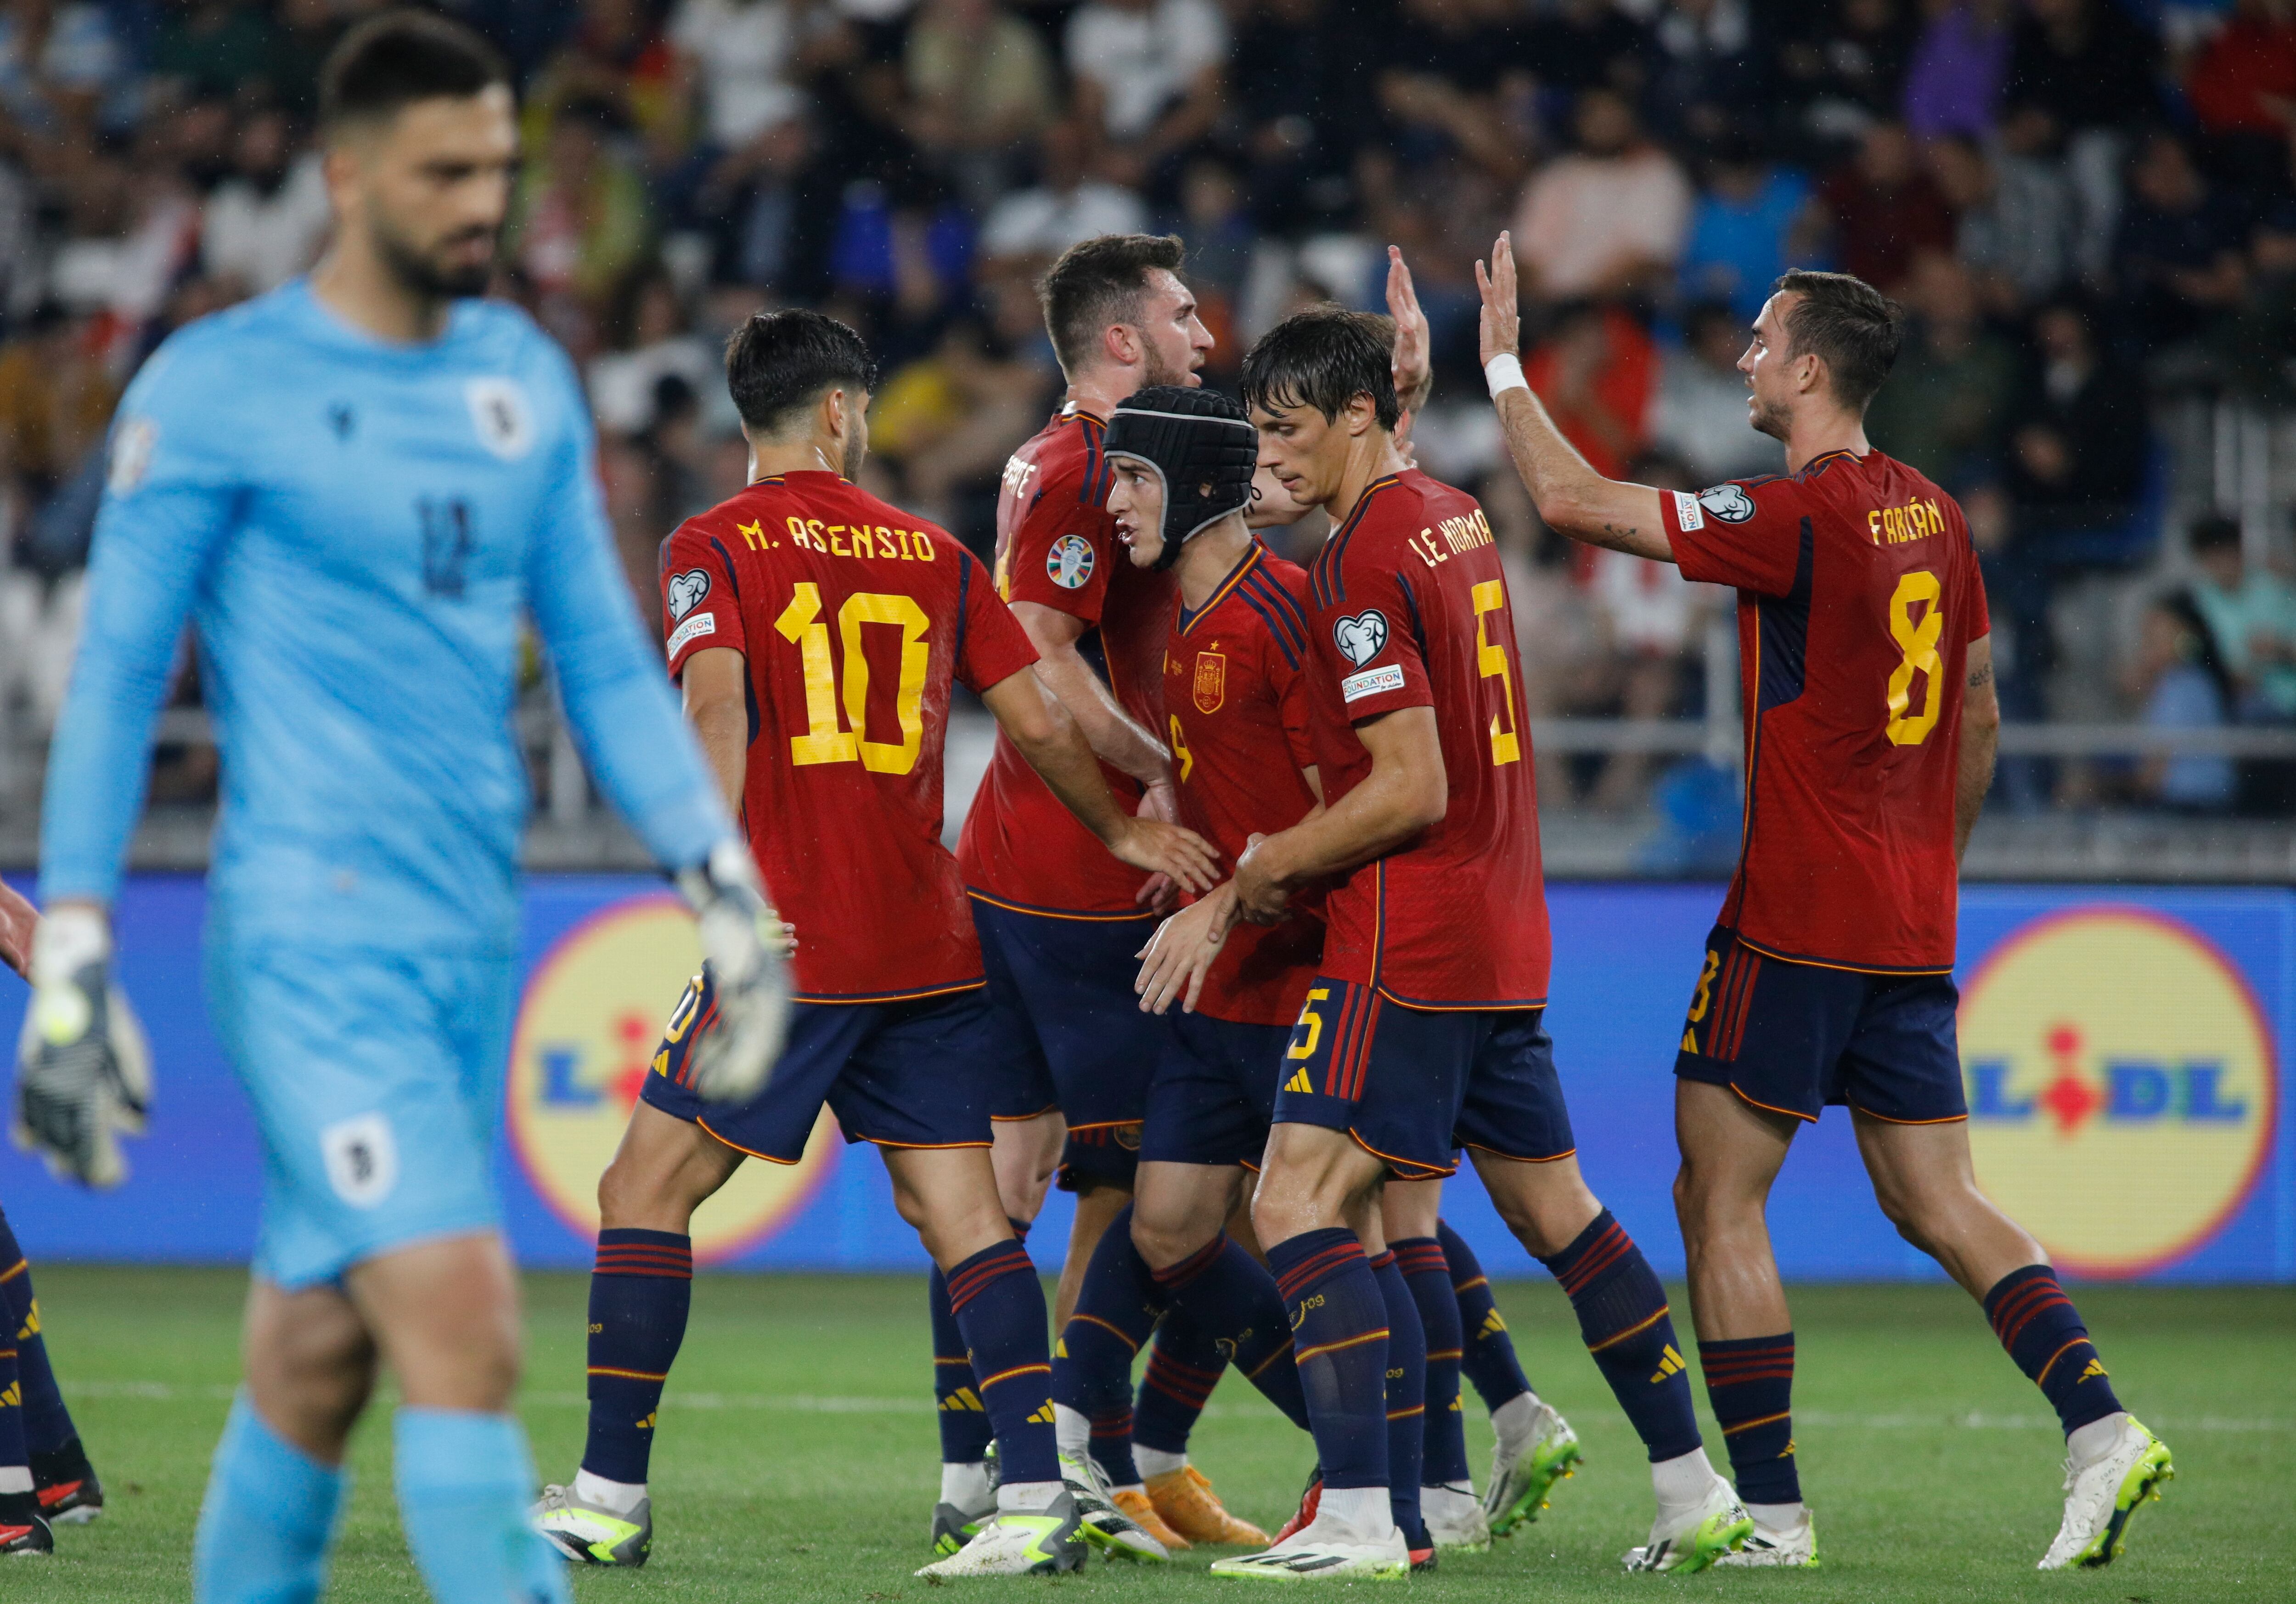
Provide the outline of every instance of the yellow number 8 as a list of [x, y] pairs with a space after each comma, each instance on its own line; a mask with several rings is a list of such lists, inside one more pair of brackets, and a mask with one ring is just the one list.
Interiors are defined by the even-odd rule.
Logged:
[[[1940, 581], [1932, 572], [1916, 570], [1903, 575], [1890, 601], [1890, 629], [1903, 655], [1887, 687], [1888, 721], [1885, 733], [1893, 744], [1903, 745], [1921, 744], [1934, 728], [1940, 716], [1944, 674], [1937, 647], [1943, 630]], [[1913, 678], [1917, 672], [1926, 677], [1923, 701], [1919, 712], [1908, 713]], [[1916, 603], [1928, 604], [1917, 622], [1911, 613]]]

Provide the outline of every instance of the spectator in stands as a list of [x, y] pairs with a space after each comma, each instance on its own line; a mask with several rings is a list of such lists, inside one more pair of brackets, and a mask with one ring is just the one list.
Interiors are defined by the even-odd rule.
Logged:
[[120, 390], [104, 363], [99, 332], [91, 319], [71, 317], [63, 308], [50, 302], [34, 310], [16, 337], [0, 349], [0, 459], [28, 481], [36, 501], [55, 488], [103, 437]]
[[704, 138], [720, 151], [740, 151], [768, 130], [800, 117], [806, 100], [800, 86], [807, 48], [833, 23], [824, 0], [680, 0], [670, 16], [668, 33], [689, 78], [700, 85]]
[[1912, 318], [1890, 382], [1874, 399], [1866, 424], [1874, 446], [1917, 469], [1949, 490], [1958, 490], [1986, 477], [2018, 385], [2018, 359], [2014, 349], [1983, 325], [1972, 276], [1958, 260], [1941, 251], [1918, 257], [1905, 291]]
[[[1713, 587], [1687, 581], [1675, 564], [1656, 563], [1603, 548], [1583, 549], [1585, 586], [1599, 610], [1608, 644], [1618, 715], [1648, 721], [1678, 716], [1691, 659], [1700, 647], [1704, 622], [1719, 594]], [[1640, 803], [1647, 791], [1652, 760], [1646, 753], [1619, 753], [1608, 758], [1589, 801], [1603, 811], [1622, 811]], [[1702, 482], [1682, 463], [1655, 453], [1638, 457], [1630, 469], [1633, 481], [1664, 489], [1693, 490]]]
[[233, 173], [210, 193], [204, 206], [201, 244], [207, 273], [229, 281], [241, 294], [265, 293], [310, 266], [327, 234], [331, 214], [319, 153], [311, 148], [297, 149], [293, 127], [284, 111], [273, 107], [254, 112], [241, 127], [235, 144]]
[[2211, 514], [2195, 521], [2189, 531], [2189, 546], [2199, 573], [2190, 591], [2236, 693], [2236, 712], [2243, 722], [2296, 723], [2296, 591], [2284, 576], [2246, 563], [2240, 521], [2224, 514]]
[[1505, 114], [1503, 93], [1520, 41], [1472, 0], [1404, 0], [1398, 36], [1383, 56], [1377, 88], [1380, 106], [1401, 136], [1398, 154], [1405, 162], [1417, 166], [1456, 150], [1511, 186], [1521, 182], [1527, 152]]
[[[2193, 596], [2179, 590], [2157, 598], [2144, 613], [2136, 653], [2125, 679], [2125, 690], [2144, 725], [2166, 731], [2218, 728], [2229, 724], [2233, 686]], [[2163, 752], [2142, 758], [2126, 781], [2130, 797], [2174, 812], [2210, 814], [2226, 811], [2235, 800], [2236, 768], [2229, 757], [2210, 754], [2171, 755]]]
[[1837, 6], [1810, 6], [1797, 25], [1782, 29], [1781, 69], [1788, 94], [1806, 137], [1828, 146], [1859, 138], [1876, 123], [1899, 116], [1906, 66], [1915, 41], [1915, 22], [1906, 0], [1844, 0]]
[[2296, 136], [2296, 8], [2286, 0], [2235, 0], [2233, 16], [2194, 56], [2184, 81], [2185, 96], [2221, 171], [2257, 190], [2285, 186], [2291, 136]]
[[1088, 160], [1092, 136], [1075, 119], [1063, 119], [1046, 128], [1039, 144], [1039, 182], [1032, 188], [1008, 193], [988, 214], [982, 226], [980, 245], [985, 257], [1050, 260], [1072, 243], [1103, 234], [1138, 232], [1146, 226], [1147, 209], [1138, 195], [1126, 187], [1089, 177]]
[[1534, 64], [1542, 86], [1572, 94], [1598, 86], [1628, 96], [1638, 95], [1649, 81], [1652, 44], [1626, 8], [1605, 0], [1559, 0], [1552, 6], [1536, 7], [1522, 58]]
[[1941, 193], [1956, 215], [1955, 253], [1976, 277], [1982, 302], [1992, 316], [2006, 320], [2057, 291], [2070, 266], [2073, 218], [2071, 189], [2052, 164], [2028, 162], [2007, 152], [1997, 164], [1976, 140], [1955, 134], [1937, 141], [1929, 151], [1931, 169]]
[[1575, 110], [1576, 150], [1536, 173], [1524, 192], [1514, 225], [1513, 243], [1527, 296], [1551, 302], [1587, 298], [1617, 298], [1662, 288], [1682, 253], [1692, 200], [1689, 184], [1675, 158], [1644, 136], [1632, 105], [1624, 95], [1605, 86], [1581, 91]]
[[1626, 478], [1629, 465], [1646, 448], [1658, 366], [1656, 349], [1650, 337], [1627, 311], [1614, 305], [1582, 301], [1566, 304], [1558, 313], [1550, 333], [1524, 363], [1525, 376], [1562, 432], [1598, 472], [1609, 478]]
[[1953, 136], [1981, 140], [1992, 135], [2008, 67], [2011, 37], [2006, 0], [1924, 0], [1924, 20], [1906, 69], [1903, 97], [1903, 119], [1915, 138], [1925, 141]]
[[127, 87], [131, 54], [118, 31], [112, 9], [94, 0], [70, 0], [60, 6], [52, 0], [14, 0], [0, 16], [0, 108], [27, 129], [44, 136], [88, 130], [100, 120], [117, 123], [126, 108], [112, 104]]
[[2165, 130], [2155, 130], [2144, 140], [2130, 167], [2129, 202], [2120, 222], [2112, 264], [2114, 287], [2134, 331], [2158, 357], [2163, 348], [2193, 340], [2216, 317], [2239, 305], [2244, 287], [2248, 221], [2238, 200], [2205, 179], [2182, 139]]
[[1185, 152], [1209, 134], [1224, 104], [1223, 74], [1229, 53], [1228, 24], [1215, 0], [1087, 0], [1069, 17], [1063, 39], [1065, 61], [1075, 82], [1078, 116], [1105, 147], [1109, 172], [1124, 182], [1138, 185], [1147, 181], [1166, 158]]
[[1374, 130], [1360, 110], [1373, 103], [1375, 77], [1382, 66], [1381, 36], [1364, 8], [1331, 0], [1257, 0], [1239, 24], [1228, 76], [1254, 219], [1261, 229], [1278, 230], [1333, 219], [1349, 203], [1348, 172], [1357, 148]]
[[506, 243], [511, 255], [543, 299], [545, 325], [581, 357], [594, 344], [596, 320], [614, 286], [640, 261], [652, 234], [644, 179], [619, 140], [613, 108], [597, 101], [578, 101], [565, 107], [552, 125], [547, 144], [529, 160], [519, 178]]
[[267, 83], [276, 65], [274, 29], [266, 10], [234, 0], [168, 0], [152, 48], [151, 67], [154, 75], [184, 98], [229, 98], [250, 84]]
[[656, 264], [636, 272], [618, 291], [604, 320], [604, 333], [614, 349], [593, 359], [586, 375], [592, 406], [602, 430], [635, 435], [652, 426], [658, 382], [665, 376], [676, 374], [695, 395], [707, 395], [721, 386], [721, 358], [689, 329], [676, 289], [667, 271]]
[[1681, 292], [1698, 300], [1723, 300], [1750, 325], [1778, 276], [1791, 267], [1812, 262], [1825, 226], [1825, 214], [1816, 206], [1808, 181], [1797, 171], [1766, 160], [1753, 139], [1735, 126], [1717, 136], [1707, 168], [1706, 186], [1694, 202], [1679, 272]]
[[2151, 448], [2145, 384], [2141, 374], [2112, 360], [2100, 347], [2087, 315], [2077, 303], [2061, 301], [2044, 307], [2032, 319], [2033, 361], [2014, 408], [2005, 476], [2022, 539], [2104, 531], [2130, 520], [2143, 494]]
[[2106, 271], [2120, 214], [2123, 167], [2132, 129], [2156, 117], [2161, 103], [2160, 42], [2119, 0], [2026, 0], [2016, 29], [2004, 102], [2011, 113], [2030, 110], [2046, 116], [2054, 138], [2062, 142], [2070, 178], [2080, 202], [2075, 262], [2082, 274], [2097, 278]]
[[1746, 381], [1735, 364], [1749, 342], [1748, 321], [1725, 302], [1694, 304], [1685, 317], [1683, 344], [1664, 351], [1658, 395], [1652, 418], [1652, 438], [1670, 457], [1686, 466], [1694, 489], [1734, 478], [1779, 471], [1779, 446], [1750, 426]]
[[1702, 144], [1718, 137], [1745, 118], [1759, 112], [1771, 81], [1771, 45], [1759, 9], [1751, 0], [1669, 0], [1653, 26], [1656, 73], [1647, 102], [1661, 119], [1662, 131], [1682, 144]]
[[906, 134], [921, 152], [946, 168], [975, 212], [984, 212], [1020, 176], [1021, 160], [1059, 111], [1054, 65], [1041, 32], [992, 0], [927, 0], [910, 26], [903, 49], [902, 71], [910, 101], [905, 122]]
[[1950, 252], [1954, 245], [1954, 219], [1945, 197], [1922, 166], [1917, 150], [1903, 123], [1881, 120], [1867, 127], [1854, 158], [1838, 167], [1823, 185], [1821, 193], [1841, 268], [1887, 291], [1894, 291], [1923, 252]]

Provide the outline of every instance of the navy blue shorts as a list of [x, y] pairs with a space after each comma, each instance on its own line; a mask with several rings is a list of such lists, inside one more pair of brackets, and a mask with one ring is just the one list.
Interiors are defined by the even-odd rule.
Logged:
[[1167, 1017], [1171, 1029], [1149, 1090], [1145, 1123], [1138, 1156], [1142, 1161], [1207, 1165], [1243, 1165], [1257, 1171], [1265, 1150], [1290, 1030], [1283, 1026], [1226, 1021], [1177, 1011]]
[[1070, 1132], [1059, 1178], [1064, 1189], [1078, 1191], [1103, 1182], [1129, 1188], [1137, 1161], [1148, 1088], [1169, 1030], [1164, 1018], [1141, 1012], [1132, 986], [1140, 965], [1136, 955], [1157, 928], [1156, 917], [1093, 919], [1022, 911], [973, 893], [972, 901], [988, 979], [990, 1048], [981, 1062], [990, 1112], [998, 1120], [1027, 1119], [1058, 1107]]
[[1957, 991], [1949, 975], [1893, 975], [1833, 968], [1771, 958], [1739, 942], [1734, 932], [1718, 925], [1710, 935], [1700, 979], [1687, 1015], [1676, 1066], [1677, 1076], [1729, 1087], [1750, 1104], [1814, 1123], [1826, 1105], [1845, 1105], [1884, 1121], [1905, 1123], [1949, 1123], [1967, 1116], [1956, 1032]]
[[1439, 1011], [1406, 1008], [1361, 984], [1317, 977], [1286, 1046], [1274, 1120], [1345, 1131], [1401, 1180], [1433, 1179], [1453, 1173], [1461, 1146], [1524, 1162], [1547, 1162], [1571, 1156], [1576, 1147], [1540, 1008]]
[[786, 1045], [765, 1089], [749, 1103], [733, 1107], [706, 1102], [685, 1082], [693, 1045], [715, 1022], [713, 989], [707, 967], [679, 999], [640, 1094], [645, 1102], [674, 1117], [697, 1124], [730, 1147], [777, 1164], [798, 1163], [825, 1101], [848, 1140], [904, 1147], [988, 1147], [993, 1134], [978, 1067], [986, 1054], [989, 1010], [980, 988], [907, 1001], [847, 1004], [793, 1003]]

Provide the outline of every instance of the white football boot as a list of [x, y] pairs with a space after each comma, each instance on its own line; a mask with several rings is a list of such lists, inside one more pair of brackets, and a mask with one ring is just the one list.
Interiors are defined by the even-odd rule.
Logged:
[[1685, 1512], [1670, 1519], [1662, 1515], [1654, 1522], [1649, 1542], [1628, 1551], [1621, 1560], [1628, 1572], [1690, 1572], [1706, 1568], [1741, 1546], [1752, 1531], [1754, 1524], [1727, 1482], [1715, 1475], [1706, 1498]]
[[1471, 1485], [1423, 1485], [1420, 1508], [1425, 1529], [1438, 1551], [1485, 1551], [1490, 1547], [1491, 1531], [1484, 1509]]
[[2065, 1503], [2060, 1531], [2037, 1567], [2044, 1570], [2106, 1566], [2124, 1550], [2127, 1522], [2145, 1500], [2159, 1501], [2158, 1485], [2173, 1478], [2175, 1471], [2169, 1448], [2125, 1411], [2118, 1417], [2118, 1428], [2103, 1452], [2083, 1462], [2066, 1461], [2064, 1481]]

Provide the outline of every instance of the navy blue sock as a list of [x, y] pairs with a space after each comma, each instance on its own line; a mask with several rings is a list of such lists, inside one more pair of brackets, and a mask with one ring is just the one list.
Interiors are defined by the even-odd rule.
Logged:
[[1490, 1412], [1532, 1389], [1521, 1368], [1505, 1321], [1497, 1310], [1488, 1279], [1469, 1244], [1447, 1222], [1439, 1222], [1438, 1238], [1449, 1268], [1463, 1337], [1462, 1372]]
[[975, 1388], [972, 1361], [950, 1303], [946, 1276], [935, 1266], [929, 1281], [929, 1307], [933, 1349], [934, 1386], [943, 1463], [976, 1463], [985, 1460], [994, 1437], [987, 1412]]
[[1187, 1309], [1175, 1304], [1159, 1325], [1138, 1393], [1133, 1436], [1143, 1446], [1175, 1453], [1185, 1452], [1193, 1427], [1229, 1360], [1216, 1334], [1204, 1327]]
[[1463, 1347], [1460, 1311], [1446, 1255], [1438, 1238], [1400, 1239], [1392, 1245], [1397, 1264], [1412, 1294], [1424, 1333], [1426, 1346], [1426, 1408], [1422, 1480], [1426, 1486], [1472, 1484], [1460, 1394], [1461, 1362]]
[[1327, 1228], [1303, 1233], [1267, 1250], [1286, 1312], [1324, 1485], [1328, 1488], [1389, 1487], [1386, 1377], [1389, 1332], [1384, 1298], [1355, 1232], [1344, 1228]]
[[978, 1392], [999, 1446], [1000, 1477], [1008, 1485], [1060, 1480], [1050, 1394], [1052, 1366], [1046, 1337], [1047, 1313], [1041, 1283], [1023, 1246], [1007, 1238], [950, 1267], [947, 1276], [951, 1305], [972, 1361]]
[[1129, 1486], [1140, 1481], [1130, 1451], [1134, 1425], [1132, 1372], [1135, 1361], [1165, 1310], [1168, 1302], [1130, 1237], [1131, 1207], [1128, 1205], [1110, 1224], [1093, 1253], [1072, 1313], [1054, 1351], [1052, 1396], [1055, 1402], [1086, 1415], [1092, 1423], [1091, 1453], [1113, 1487]]
[[1157, 1282], [1177, 1311], [1184, 1310], [1217, 1342], [1228, 1343], [1233, 1362], [1257, 1388], [1303, 1431], [1310, 1429], [1307, 1406], [1294, 1359], [1291, 1335], [1275, 1277], [1231, 1237], [1224, 1233], [1188, 1259], [1154, 1272]]
[[1771, 1337], [1701, 1342], [1699, 1356], [1713, 1413], [1723, 1435], [1740, 1498], [1749, 1503], [1791, 1504], [1801, 1501], [1791, 1418], [1791, 1396], [1794, 1359], [1794, 1337], [1789, 1332]]
[[1983, 1297], [1983, 1307], [1997, 1337], [2023, 1373], [2039, 1386], [2058, 1414], [2065, 1434], [2122, 1409], [2082, 1320], [2049, 1265], [2035, 1263], [2005, 1275]]
[[690, 1236], [638, 1229], [601, 1230], [589, 1299], [588, 1373], [589, 1423], [582, 1468], [595, 1476], [620, 1483], [645, 1484], [659, 1402], [685, 1332], [689, 1314], [693, 1270]]
[[1679, 1457], [1701, 1446], [1685, 1364], [1677, 1348], [1663, 1287], [1631, 1238], [1606, 1208], [1562, 1253], [1540, 1260], [1562, 1284], [1579, 1320], [1583, 1339], [1655, 1463]]
[[1395, 1523], [1414, 1551], [1431, 1547], [1420, 1518], [1426, 1411], [1426, 1340], [1414, 1296], [1390, 1248], [1368, 1260], [1382, 1295], [1390, 1328], [1385, 1372], [1390, 1505]]
[[0, 1212], [0, 1327], [13, 1330], [18, 1355], [26, 1444], [36, 1460], [63, 1452], [76, 1444], [77, 1431], [62, 1399], [44, 1344], [39, 1307], [27, 1259], [4, 1213]]

